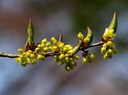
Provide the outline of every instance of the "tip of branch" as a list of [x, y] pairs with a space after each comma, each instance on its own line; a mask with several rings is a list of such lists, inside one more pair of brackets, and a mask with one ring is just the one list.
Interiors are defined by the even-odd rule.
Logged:
[[88, 25], [87, 29], [88, 33], [92, 33], [92, 31], [90, 27]]
[[28, 26], [29, 27], [33, 26], [32, 25], [32, 19], [30, 18]]
[[59, 41], [62, 41], [63, 35], [63, 33], [61, 33], [60, 32]]
[[114, 29], [116, 33], [117, 25], [117, 13], [115, 12], [114, 11], [113, 16], [111, 22], [108, 28], [110, 29]]
[[88, 25], [87, 29], [88, 31], [92, 31], [90, 27]]

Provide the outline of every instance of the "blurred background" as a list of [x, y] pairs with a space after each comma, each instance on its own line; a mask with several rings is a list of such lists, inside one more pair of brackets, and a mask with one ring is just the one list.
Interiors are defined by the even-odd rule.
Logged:
[[0, 0], [0, 51], [11, 53], [17, 53], [17, 49], [23, 47], [27, 38], [27, 27], [29, 19], [32, 18], [35, 29], [35, 34], [36, 42], [38, 42], [45, 37], [50, 40], [51, 37], [53, 36], [57, 38], [61, 32], [64, 34], [64, 42], [72, 44], [75, 46], [77, 43], [77, 33], [81, 31], [84, 33], [86, 31], [86, 27], [89, 26], [91, 27], [94, 33], [94, 39], [93, 43], [101, 40], [101, 36], [106, 28], [110, 22], [112, 18], [113, 12], [116, 11], [118, 16], [118, 23], [117, 36], [115, 40], [116, 46], [119, 50], [119, 53], [112, 58], [113, 59], [103, 60], [102, 55], [100, 55], [100, 47], [91, 48], [91, 52], [95, 52], [97, 56], [95, 60], [90, 64], [83, 65], [80, 60], [77, 65], [72, 72], [66, 72], [63, 66], [58, 66], [57, 63], [54, 63], [52, 58], [48, 58], [44, 61], [38, 62], [35, 66], [30, 65], [26, 67], [21, 67], [20, 64], [15, 62], [15, 59], [5, 58], [0, 57], [0, 95], [128, 95], [128, 73], [127, 75], [128, 69], [128, 50], [127, 52], [128, 44], [128, 19], [128, 1], [126, 0]]

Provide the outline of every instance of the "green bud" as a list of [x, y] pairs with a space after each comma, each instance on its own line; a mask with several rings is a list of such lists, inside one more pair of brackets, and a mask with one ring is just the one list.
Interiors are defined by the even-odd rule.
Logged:
[[45, 44], [43, 43], [41, 43], [39, 48], [44, 48], [45, 46]]
[[93, 59], [95, 58], [95, 55], [94, 54], [90, 54], [90, 58]]
[[110, 29], [114, 29], [114, 34], [116, 32], [117, 26], [117, 17], [116, 12], [114, 12], [112, 20], [108, 28]]
[[103, 57], [105, 59], [109, 58], [108, 57], [108, 53], [105, 53]]
[[59, 48], [56, 46], [52, 46], [49, 48], [53, 51], [55, 51]]
[[66, 62], [69, 62], [69, 57], [65, 57]]
[[[28, 50], [30, 49], [33, 49], [34, 45], [35, 45], [34, 42], [34, 29], [31, 18], [28, 25], [27, 33], [28, 31], [28, 37], [24, 47], [26, 52]], [[30, 48], [30, 47], [31, 47], [32, 48]]]
[[84, 43], [88, 44], [86, 43], [90, 42], [90, 39], [88, 38], [84, 38]]
[[66, 72], [67, 71], [71, 71], [73, 68], [73, 66], [67, 65], [65, 67]]
[[85, 37], [90, 39], [89, 43], [90, 45], [93, 39], [93, 33], [91, 29], [89, 28], [91, 27], [87, 27], [88, 34], [86, 34], [88, 35]]
[[73, 57], [78, 60], [78, 59], [81, 57], [77, 55], [75, 56]]
[[31, 59], [35, 59], [36, 58], [35, 54], [31, 54], [30, 57]]
[[109, 49], [108, 48], [107, 52], [112, 55], [113, 54], [113, 50]]
[[68, 59], [71, 61], [73, 61], [73, 58], [71, 57]]
[[59, 48], [63, 48], [64, 47], [64, 43], [62, 42], [58, 42], [58, 46]]
[[31, 53], [30, 52], [26, 52], [26, 55], [25, 53], [26, 57], [30, 57]]
[[36, 52], [40, 51], [40, 48], [37, 47], [35, 50]]
[[73, 61], [70, 62], [70, 63], [73, 67], [77, 65], [77, 63]]
[[48, 42], [46, 43], [46, 47], [48, 47], [52, 45], [50, 44], [52, 43]]
[[78, 38], [82, 40], [84, 37], [84, 36], [80, 31], [77, 36], [78, 36]]
[[31, 62], [30, 58], [27, 58], [26, 61], [27, 65], [28, 64]]
[[68, 44], [63, 47], [67, 49], [65, 50], [70, 50], [74, 48], [69, 44]]
[[37, 48], [41, 48], [41, 44], [38, 44]]
[[56, 39], [57, 38], [53, 37], [52, 36], [51, 41], [55, 41]]
[[88, 61], [88, 59], [84, 57], [82, 59], [82, 63], [86, 64]]
[[104, 42], [103, 47], [107, 47], [107, 44], [105, 43]]
[[18, 49], [18, 51], [21, 55], [24, 51], [23, 49]]
[[62, 53], [59, 57], [60, 60], [64, 58], [66, 56], [63, 54]]
[[20, 64], [22, 65], [20, 66], [26, 67], [27, 64], [24, 62]]
[[33, 59], [31, 62], [31, 64], [34, 64], [32, 65], [36, 64], [36, 59]]
[[54, 55], [54, 62], [58, 62], [59, 61], [59, 57], [56, 55]]
[[89, 46], [92, 42], [93, 38], [93, 34], [91, 29], [88, 27], [87, 28], [87, 32], [88, 32], [86, 37], [85, 37], [83, 41], [85, 44], [84, 46]]
[[107, 44], [108, 46], [113, 47], [113, 45], [112, 41], [108, 41]]
[[40, 42], [45, 44], [47, 41], [46, 37], [45, 39], [44, 39]]
[[106, 28], [104, 33], [102, 37], [103, 41], [108, 42], [106, 41], [113, 40], [115, 38], [116, 34], [115, 34], [117, 27], [117, 20], [116, 13], [114, 13], [112, 20], [108, 28]]
[[104, 54], [106, 51], [106, 47], [102, 47], [101, 50], [101, 54]]
[[57, 41], [55, 37], [52, 37], [51, 40], [53, 43], [53, 44], [57, 44], [58, 41]]
[[68, 53], [70, 56], [74, 54], [74, 50], [69, 50]]
[[69, 54], [65, 54], [65, 57], [69, 57], [70, 55]]
[[37, 58], [39, 60], [44, 60], [45, 58], [46, 57], [42, 55], [38, 55]]
[[45, 52], [49, 51], [48, 50], [48, 47], [44, 47], [43, 50]]
[[16, 57], [16, 62], [17, 62], [21, 63], [22, 61], [20, 57], [18, 57], [17, 59]]

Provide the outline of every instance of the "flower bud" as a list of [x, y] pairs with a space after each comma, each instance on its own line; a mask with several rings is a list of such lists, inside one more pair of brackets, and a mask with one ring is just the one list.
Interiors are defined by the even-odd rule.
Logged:
[[47, 41], [46, 37], [45, 39], [44, 39], [40, 42], [45, 44]]
[[44, 60], [45, 58], [45, 56], [39, 55], [37, 57], [38, 60]]
[[58, 46], [59, 48], [63, 48], [64, 47], [64, 43], [62, 42], [58, 42]]
[[83, 42], [86, 43], [90, 42], [90, 39], [88, 38], [84, 38]]
[[84, 37], [84, 36], [80, 31], [77, 36], [78, 36], [78, 38], [82, 40]]
[[21, 63], [22, 61], [20, 57], [18, 57], [17, 59], [16, 57], [16, 62], [17, 62]]
[[45, 52], [49, 51], [48, 50], [48, 47], [44, 47], [43, 50]]
[[73, 66], [67, 65], [65, 67], [66, 72], [67, 71], [71, 71], [73, 68]]
[[106, 47], [102, 47], [101, 50], [101, 54], [104, 54], [106, 51]]
[[52, 45], [50, 44], [52, 43], [48, 42], [46, 43], [46, 47], [48, 47]]
[[73, 57], [75, 57], [75, 59], [77, 59], [77, 60], [81, 57], [77, 55]]
[[18, 51], [21, 55], [24, 51], [23, 49], [18, 49]]
[[36, 64], [36, 59], [33, 59], [31, 62], [31, 64], [34, 64], [32, 65]]
[[60, 60], [64, 58], [66, 56], [63, 54], [62, 53], [59, 57]]
[[108, 46], [113, 47], [113, 45], [112, 41], [108, 41], [107, 44]]
[[95, 58], [95, 55], [94, 54], [90, 54], [90, 58], [93, 59]]
[[37, 57], [33, 54], [31, 54], [30, 57], [31, 59], [35, 59]]
[[105, 59], [109, 58], [108, 57], [108, 53], [105, 53], [103, 57]]
[[87, 58], [83, 57], [82, 59], [82, 63], [86, 64], [88, 62]]

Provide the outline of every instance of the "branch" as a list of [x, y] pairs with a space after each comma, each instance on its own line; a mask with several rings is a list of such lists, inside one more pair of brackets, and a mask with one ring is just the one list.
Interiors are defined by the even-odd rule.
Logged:
[[[16, 58], [20, 56], [19, 54], [12, 54], [4, 52], [0, 52], [0, 57], [15, 58]], [[92, 44], [85, 49], [98, 46], [105, 44], [103, 43], [105, 42], [102, 41]], [[45, 57], [52, 56], [54, 52], [48, 52], [48, 53], [44, 55], [47, 56]]]
[[104, 43], [105, 42], [101, 41], [90, 45], [88, 48], [94, 47], [97, 46], [103, 45]]
[[0, 52], [0, 57], [5, 57], [12, 58], [16, 58], [20, 56], [19, 54], [11, 54], [4, 52]]

